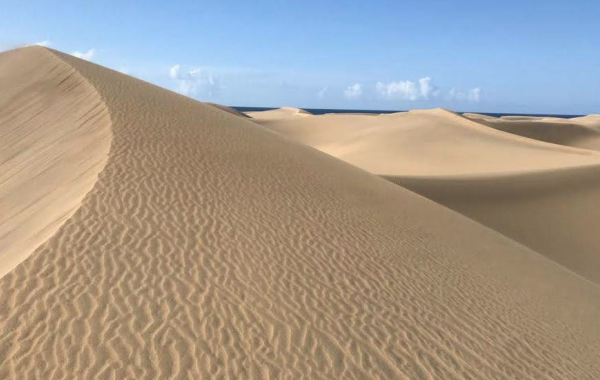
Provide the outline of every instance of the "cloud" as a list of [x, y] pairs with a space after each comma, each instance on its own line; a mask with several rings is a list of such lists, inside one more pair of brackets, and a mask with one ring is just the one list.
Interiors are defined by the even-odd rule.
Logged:
[[440, 92], [440, 91], [437, 87], [433, 82], [433, 80], [429, 77], [425, 77], [420, 79], [419, 80], [420, 94], [422, 98], [423, 98], [427, 100], [431, 97], [435, 97], [439, 96]]
[[396, 82], [385, 83], [379, 82], [376, 85], [376, 89], [379, 94], [386, 99], [393, 99], [398, 98], [408, 100], [415, 100], [419, 97], [419, 92], [415, 83], [410, 81], [400, 81]]
[[425, 77], [418, 80], [418, 84], [409, 80], [405, 81], [400, 81], [385, 83], [379, 81], [376, 85], [376, 89], [379, 94], [386, 99], [390, 100], [393, 99], [399, 99], [415, 101], [415, 100], [422, 99], [428, 100], [430, 97], [439, 95], [439, 91], [430, 77]]
[[354, 99], [359, 98], [362, 94], [362, 86], [359, 82], [349, 86], [348, 87], [344, 92], [344, 96], [349, 99]]
[[95, 48], [91, 48], [86, 52], [82, 52], [76, 51], [71, 54], [72, 55], [78, 58], [90, 61], [95, 55]]
[[45, 41], [35, 42], [28, 45], [26, 46], [40, 46], [47, 47], [51, 45], [51, 41], [49, 40], [43, 40]]
[[322, 99], [328, 90], [328, 87], [323, 87], [317, 94], [318, 98], [321, 99]]
[[446, 96], [446, 100], [452, 101], [455, 100], [463, 100], [465, 96], [464, 93], [461, 92], [456, 90], [455, 88], [451, 88]]
[[170, 68], [169, 74], [170, 78], [174, 79], [178, 79], [179, 76], [180, 66], [178, 63]]
[[200, 90], [210, 97], [216, 96], [222, 87], [218, 78], [212, 71], [206, 68], [195, 68], [187, 72], [182, 72], [180, 64], [176, 64], [169, 69], [169, 77], [177, 82], [177, 86], [175, 91], [187, 96], [197, 94]]
[[458, 91], [454, 88], [450, 89], [445, 97], [446, 100], [451, 101], [455, 100], [460, 101], [468, 100], [470, 102], [479, 102], [481, 99], [481, 89], [477, 87], [477, 88], [470, 89], [466, 92]]
[[468, 91], [468, 100], [472, 102], [478, 102], [480, 101], [481, 93], [481, 89], [479, 88], [473, 88]]

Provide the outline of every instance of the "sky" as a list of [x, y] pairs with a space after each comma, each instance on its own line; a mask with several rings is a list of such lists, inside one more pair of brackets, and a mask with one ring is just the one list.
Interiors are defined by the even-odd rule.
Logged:
[[442, 107], [458, 111], [559, 114], [600, 113], [600, 0], [408, 1], [260, 1], [102, 1], [94, 2], [63, 0], [29, 1], [0, 0], [0, 51], [30, 44], [41, 44], [100, 64], [200, 100], [236, 106], [401, 110]]

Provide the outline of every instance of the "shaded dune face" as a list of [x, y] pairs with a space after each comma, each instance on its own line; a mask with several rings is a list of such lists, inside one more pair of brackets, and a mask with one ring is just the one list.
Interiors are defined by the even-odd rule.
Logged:
[[73, 213], [93, 186], [106, 161], [110, 147], [110, 117], [104, 104], [95, 90], [78, 72], [49, 52], [35, 49], [24, 49], [0, 54], [0, 277], [24, 259], [52, 235]]
[[462, 379], [597, 379], [600, 375], [597, 349], [599, 342], [600, 290], [532, 251], [440, 205], [315, 150], [293, 142], [237, 116], [75, 58], [40, 48], [29, 48], [34, 60], [51, 53], [73, 68], [94, 86], [110, 112], [112, 136], [110, 156], [96, 183], [72, 217], [32, 255], [0, 280], [0, 378], [85, 379], [404, 379], [427, 378]]
[[482, 115], [472, 114], [467, 114], [466, 117], [492, 128], [517, 135], [550, 143], [586, 149], [600, 150], [600, 124], [593, 115], [585, 117], [571, 119], [544, 118], [540, 117], [534, 118], [496, 118]]
[[449, 178], [421, 178], [397, 176], [386, 176], [389, 180], [461, 213], [544, 255], [595, 283], [600, 285], [600, 237], [597, 232], [600, 220], [600, 176], [600, 166], [583, 167], [504, 176]]

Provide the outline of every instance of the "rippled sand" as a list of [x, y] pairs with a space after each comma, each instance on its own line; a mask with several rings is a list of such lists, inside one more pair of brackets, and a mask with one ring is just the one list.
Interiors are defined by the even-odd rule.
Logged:
[[[454, 379], [596, 379], [600, 377], [599, 343], [600, 293], [599, 287], [501, 233], [397, 185], [260, 126], [255, 121], [49, 49], [32, 47], [0, 54], [0, 116], [2, 145], [15, 129], [19, 134], [7, 146], [25, 145], [14, 153], [32, 155], [19, 165], [23, 185], [41, 182], [30, 202], [41, 211], [27, 214], [32, 234], [47, 225], [54, 229], [34, 247], [26, 234], [17, 234], [1, 246], [1, 260], [23, 261], [0, 280], [0, 379], [245, 379]], [[539, 152], [573, 155], [562, 167], [582, 166], [597, 156], [567, 146], [554, 152], [540, 142], [533, 144]], [[0, 153], [0, 193], [16, 197], [20, 189], [11, 178], [11, 157]], [[53, 198], [55, 189], [33, 174], [36, 167], [65, 189], [76, 189]], [[21, 227], [20, 213], [0, 216], [2, 232]], [[66, 135], [60, 147], [49, 142], [54, 134]], [[70, 135], [74, 129], [85, 132], [85, 143]], [[64, 218], [47, 218], [45, 210], [57, 210]], [[48, 150], [50, 159], [41, 158], [34, 149]], [[47, 73], [36, 79], [30, 73]], [[49, 127], [41, 120], [55, 120]], [[20, 73], [25, 61], [30, 68]], [[22, 246], [16, 253], [6, 249]]]
[[531, 117], [496, 117], [474, 114], [461, 115], [442, 109], [413, 111], [388, 115], [364, 116], [337, 114], [297, 117], [293, 108], [251, 113], [257, 123], [385, 178], [463, 214], [542, 254], [600, 285], [600, 200], [600, 115], [593, 115], [570, 119]]

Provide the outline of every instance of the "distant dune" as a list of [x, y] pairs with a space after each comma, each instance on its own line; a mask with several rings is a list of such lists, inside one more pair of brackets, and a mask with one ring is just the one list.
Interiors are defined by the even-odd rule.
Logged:
[[525, 172], [599, 164], [600, 153], [592, 151], [546, 143], [502, 132], [449, 111], [440, 110], [416, 111], [382, 115], [378, 117], [340, 114], [296, 117], [285, 111], [285, 117], [275, 117], [277, 111], [268, 111], [264, 118], [260, 113], [252, 113], [252, 117], [263, 126], [321, 150], [361, 168], [379, 175], [443, 176], [448, 175], [487, 175], [491, 174]]
[[301, 109], [290, 107], [282, 107], [282, 108], [265, 111], [255, 112], [247, 112], [246, 114], [251, 118], [254, 114], [259, 115], [262, 120], [271, 119], [277, 119], [286, 118], [307, 116], [311, 115], [309, 112]]
[[[595, 170], [600, 153], [546, 143], [502, 132], [442, 110], [369, 118], [383, 137], [371, 136], [362, 115], [340, 116], [344, 122], [329, 122], [334, 116], [314, 116], [286, 109], [279, 120], [273, 111], [264, 118], [245, 118], [62, 53], [36, 46], [0, 54], [0, 136], [4, 147], [17, 147], [12, 154], [1, 153], [0, 189], [12, 216], [2, 216], [2, 233], [24, 228], [17, 241], [24, 241], [51, 224], [44, 237], [13, 252], [11, 241], [1, 246], [0, 260], [24, 261], [0, 278], [0, 378], [5, 379], [452, 379], [600, 379], [600, 302], [600, 288], [542, 255], [473, 220], [410, 191], [296, 141], [302, 140], [378, 174], [402, 174], [427, 181], [442, 175], [489, 176], [565, 170]], [[36, 193], [22, 199], [40, 212], [30, 212], [20, 204], [20, 190], [33, 187]], [[14, 156], [24, 155], [20, 180], [13, 179]], [[407, 152], [406, 162], [376, 164], [392, 155]], [[385, 131], [388, 125], [408, 134], [404, 141]], [[381, 144], [381, 152], [368, 159], [368, 144]], [[253, 119], [293, 138], [283, 137], [254, 123]], [[42, 217], [46, 210], [56, 210], [57, 217]], [[301, 119], [314, 124], [286, 126]]]
[[550, 118], [522, 118], [504, 116], [500, 118], [486, 117], [480, 117], [483, 115], [469, 114], [464, 115], [473, 120], [495, 129], [534, 139], [551, 143], [575, 147], [600, 151], [600, 118], [593, 115], [584, 117], [570, 119]]

